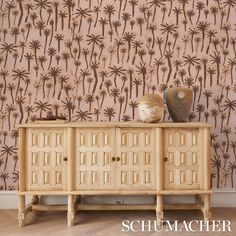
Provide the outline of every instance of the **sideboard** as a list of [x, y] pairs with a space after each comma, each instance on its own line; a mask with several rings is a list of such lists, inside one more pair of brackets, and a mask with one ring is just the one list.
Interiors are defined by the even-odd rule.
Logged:
[[[77, 122], [46, 121], [19, 125], [19, 156], [20, 160], [19, 179], [19, 226], [25, 226], [27, 213], [32, 211], [57, 210], [67, 210], [68, 226], [73, 226], [76, 212], [82, 210], [148, 210], [152, 209], [156, 211], [156, 217], [158, 222], [164, 219], [163, 210], [168, 209], [202, 209], [205, 221], [211, 218], [210, 206], [210, 196], [211, 192], [209, 163], [210, 159], [210, 123], [175, 123], [171, 122], [161, 123], [121, 122]], [[80, 200], [80, 195], [155, 195], [156, 205], [109, 205], [83, 204]], [[68, 205], [41, 205], [38, 197], [43, 195], [63, 195], [68, 197]], [[163, 202], [164, 195], [191, 195], [195, 196], [195, 202], [190, 204], [167, 204]], [[26, 206], [25, 201], [25, 195], [32, 195], [32, 203]]]

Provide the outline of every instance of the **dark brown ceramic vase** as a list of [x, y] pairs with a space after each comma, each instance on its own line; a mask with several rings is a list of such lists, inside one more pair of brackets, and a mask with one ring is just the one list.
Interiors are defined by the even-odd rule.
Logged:
[[191, 109], [193, 96], [192, 90], [187, 88], [181, 87], [177, 87], [175, 88], [171, 88], [166, 90], [165, 95], [166, 104], [170, 115], [173, 121], [176, 122], [187, 122], [189, 118], [189, 114]]

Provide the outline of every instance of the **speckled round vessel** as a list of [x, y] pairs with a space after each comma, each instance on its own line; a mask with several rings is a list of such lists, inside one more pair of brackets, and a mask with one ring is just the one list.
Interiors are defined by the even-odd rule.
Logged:
[[175, 88], [171, 88], [166, 90], [165, 95], [165, 99], [168, 110], [171, 117], [174, 122], [187, 122], [189, 118], [189, 114], [191, 109], [193, 96], [192, 91], [192, 90], [187, 88], [181, 87], [177, 87]]
[[141, 99], [139, 103], [139, 108], [138, 106], [139, 111], [139, 115], [140, 119], [144, 122], [151, 123], [160, 121], [162, 119], [164, 112], [164, 102], [161, 96], [154, 94], [145, 94]]

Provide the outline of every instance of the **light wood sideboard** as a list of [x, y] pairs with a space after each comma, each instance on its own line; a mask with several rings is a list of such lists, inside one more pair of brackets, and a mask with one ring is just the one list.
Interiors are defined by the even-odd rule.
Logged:
[[[138, 122], [74, 122], [66, 123], [51, 121], [37, 123], [33, 122], [19, 126], [20, 139], [19, 144], [20, 167], [19, 174], [19, 226], [25, 226], [27, 213], [32, 211], [57, 210], [67, 210], [68, 226], [73, 226], [75, 218], [75, 213], [80, 210], [148, 210], [152, 209], [156, 211], [156, 217], [159, 222], [164, 218], [163, 209], [199, 209], [203, 211], [205, 221], [211, 218], [210, 206], [210, 196], [211, 192], [210, 179], [210, 123], [175, 123], [171, 122], [150, 124]], [[154, 195], [157, 203], [153, 205], [95, 205], [82, 204], [80, 195]], [[41, 205], [38, 197], [43, 195], [63, 195], [68, 197], [68, 205]], [[167, 204], [163, 202], [164, 195], [194, 195], [196, 201], [192, 204]], [[25, 201], [25, 195], [32, 195], [32, 203], [26, 206]]]

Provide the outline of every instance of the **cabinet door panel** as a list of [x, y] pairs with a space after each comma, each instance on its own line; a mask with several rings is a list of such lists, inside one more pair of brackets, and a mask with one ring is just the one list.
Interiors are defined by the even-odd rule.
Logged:
[[114, 166], [116, 164], [112, 162], [112, 159], [115, 155], [115, 129], [109, 128], [77, 128], [76, 131], [76, 155], [75, 178], [75, 186], [76, 190], [115, 190], [115, 170]]
[[199, 189], [201, 184], [201, 169], [200, 140], [199, 129], [182, 129], [178, 128], [174, 129], [173, 128], [169, 129], [165, 129], [164, 134], [164, 189]]
[[116, 129], [116, 149], [117, 154], [116, 154], [119, 159], [117, 167], [117, 189], [135, 190], [148, 189], [156, 189], [156, 171], [155, 164], [156, 166], [155, 149], [155, 139], [153, 130], [149, 128], [147, 129], [133, 128], [131, 129], [127, 128], [121, 129]]
[[30, 128], [27, 132], [27, 156], [26, 160], [27, 168], [27, 190], [66, 190], [66, 163], [62, 160], [66, 155], [66, 146], [67, 134], [65, 129], [57, 128], [44, 129], [36, 128]]

